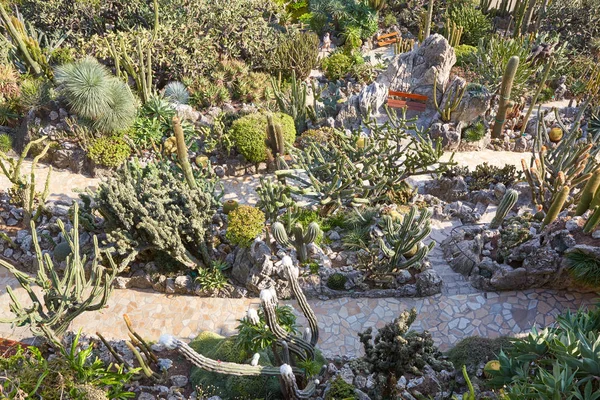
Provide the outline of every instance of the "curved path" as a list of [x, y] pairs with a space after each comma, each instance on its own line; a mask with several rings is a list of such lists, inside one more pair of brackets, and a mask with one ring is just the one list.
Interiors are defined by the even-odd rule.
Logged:
[[[321, 334], [319, 346], [327, 356], [356, 356], [363, 351], [357, 334], [370, 327], [378, 328], [391, 321], [404, 309], [415, 307], [419, 315], [412, 329], [428, 329], [443, 351], [463, 338], [474, 335], [492, 337], [528, 332], [531, 327], [552, 324], [556, 315], [567, 309], [574, 309], [595, 303], [597, 295], [545, 290], [530, 290], [517, 292], [485, 293], [476, 291], [460, 275], [453, 272], [443, 258], [438, 245], [430, 254], [433, 267], [445, 281], [442, 294], [426, 298], [410, 299], [378, 299], [350, 298], [310, 301], [319, 321]], [[238, 319], [244, 316], [248, 307], [259, 303], [258, 299], [221, 299], [171, 295], [139, 290], [115, 290], [105, 310], [84, 314], [74, 321], [72, 329], [82, 328], [87, 333], [99, 332], [109, 338], [126, 338], [128, 334], [121, 314], [128, 313], [140, 335], [155, 341], [162, 333], [171, 333], [183, 338], [194, 338], [200, 330], [209, 330], [224, 334], [234, 334]], [[74, 187], [95, 186], [98, 181], [65, 172], [55, 172], [51, 184], [51, 192], [55, 198], [76, 197]], [[473, 166], [485, 161], [500, 165], [507, 163], [519, 164], [523, 154], [503, 152], [482, 151], [473, 153], [457, 153], [455, 159], [462, 165]], [[249, 177], [227, 179], [225, 183], [227, 195], [251, 203], [255, 197], [253, 186], [258, 179]], [[9, 317], [9, 298], [4, 289], [8, 285], [18, 287], [15, 279], [4, 269], [0, 267], [0, 317]], [[431, 237], [439, 244], [459, 221], [439, 221], [435, 220]], [[0, 324], [0, 337], [19, 339], [31, 336], [26, 328], [14, 328], [7, 324]], [[18, 297], [28, 305], [24, 290], [17, 290]], [[5, 181], [0, 180], [0, 190], [7, 187]], [[301, 317], [299, 322], [304, 325]]]

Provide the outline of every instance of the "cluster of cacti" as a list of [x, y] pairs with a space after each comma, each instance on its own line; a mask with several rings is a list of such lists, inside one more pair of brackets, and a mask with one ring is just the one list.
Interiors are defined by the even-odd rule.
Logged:
[[154, 94], [152, 62], [152, 43], [143, 43], [140, 37], [136, 37], [136, 52], [137, 60], [133, 60], [130, 56], [123, 38], [119, 38], [119, 42], [115, 45], [115, 43], [108, 44], [114, 62], [117, 75], [127, 82], [131, 78], [135, 83], [138, 94], [144, 103], [148, 101]]
[[308, 78], [311, 72], [318, 64], [319, 47], [320, 39], [316, 33], [308, 31], [297, 31], [285, 35], [281, 35], [277, 47], [274, 49], [271, 62], [273, 63], [272, 69], [287, 76], [294, 76], [302, 81]]
[[444, 122], [450, 122], [451, 118], [451, 114], [457, 109], [466, 91], [467, 86], [466, 83], [462, 84], [452, 85], [452, 89], [442, 93], [442, 99], [446, 98], [444, 104], [440, 109], [437, 98], [437, 71], [434, 78], [433, 96], [434, 104], [436, 109], [440, 115], [440, 119]]
[[456, 46], [460, 45], [460, 41], [463, 33], [464, 27], [456, 25], [456, 23], [447, 18], [445, 25], [445, 30], [444, 35], [452, 47], [456, 47]]
[[295, 205], [295, 201], [291, 198], [289, 189], [285, 186], [274, 180], [260, 177], [260, 184], [256, 189], [258, 197], [257, 207], [265, 213], [266, 218], [272, 222], [276, 222], [280, 210], [283, 208], [288, 208]]
[[0, 3], [0, 19], [5, 27], [10, 37], [14, 43], [20, 57], [31, 71], [36, 75], [46, 74], [50, 80], [53, 76], [52, 68], [49, 65], [46, 57], [41, 51], [39, 43], [27, 34], [23, 21], [8, 14], [3, 4]]
[[303, 82], [297, 79], [295, 71], [292, 74], [290, 85], [290, 93], [285, 93], [281, 88], [281, 76], [277, 82], [274, 78], [271, 78], [271, 85], [273, 90], [273, 94], [277, 102], [280, 111], [293, 117], [297, 132], [300, 133], [304, 131], [306, 126], [306, 119], [308, 114], [307, 107], [307, 85]]
[[[408, 177], [429, 173], [434, 166], [437, 172], [445, 171], [452, 161], [444, 162], [438, 161], [443, 153], [440, 139], [434, 142], [429, 139], [425, 139], [427, 132], [418, 128], [409, 135], [411, 121], [388, 112], [390, 120], [382, 125], [369, 121], [364, 121], [371, 133], [368, 141], [362, 140], [360, 132], [345, 133], [334, 131], [331, 142], [323, 143], [314, 142], [303, 150], [296, 152], [292, 161], [294, 168], [276, 171], [277, 177], [286, 183], [291, 192], [317, 200], [322, 207], [320, 211], [320, 215], [328, 215], [340, 206], [358, 206], [369, 203], [374, 204], [388, 200], [389, 196], [405, 190], [405, 181]], [[300, 186], [291, 185], [292, 181]]]
[[506, 115], [509, 107], [510, 95], [514, 78], [519, 64], [519, 56], [514, 56], [509, 59], [503, 78], [499, 98], [497, 114], [496, 113], [495, 122], [492, 131], [492, 138], [500, 138], [503, 130], [506, 119]]
[[[526, 180], [530, 186], [534, 205], [541, 207], [548, 214], [551, 207], [553, 211], [552, 215], [546, 215], [545, 225], [553, 221], [564, 208], [572, 204], [577, 204], [576, 214], [581, 216], [587, 209], [595, 207], [594, 197], [597, 191], [599, 166], [596, 156], [600, 151], [594, 138], [590, 135], [584, 140], [579, 127], [582, 111], [576, 117], [571, 127], [566, 127], [555, 109], [558, 125], [564, 133], [562, 140], [549, 148], [543, 144], [549, 141], [543, 112], [538, 120], [537, 133], [534, 145], [533, 157], [530, 168], [523, 159], [522, 164]], [[566, 187], [569, 191], [565, 195]]]
[[[10, 309], [16, 318], [0, 321], [12, 323], [18, 326], [29, 326], [34, 335], [43, 335], [61, 348], [61, 337], [67, 330], [74, 319], [84, 312], [103, 309], [112, 291], [112, 282], [120, 270], [113, 260], [109, 252], [99, 250], [97, 238], [93, 238], [94, 250], [91, 268], [87, 269], [86, 265], [88, 258], [80, 253], [78, 218], [78, 204], [74, 203], [73, 228], [69, 233], [60, 219], [56, 221], [72, 252], [66, 259], [66, 266], [60, 278], [49, 253], [43, 253], [39, 245], [34, 222], [30, 225], [35, 248], [38, 270], [34, 278], [1, 259], [0, 264], [12, 273], [33, 302], [33, 306], [25, 306], [17, 298], [9, 285], [6, 289], [11, 300]], [[38, 292], [33, 290], [33, 286], [41, 287], [42, 297], [40, 298]], [[110, 269], [105, 269], [99, 262], [108, 262]]]
[[24, 221], [28, 225], [30, 221], [36, 221], [39, 217], [43, 209], [46, 200], [49, 194], [49, 183], [52, 170], [52, 166], [50, 166], [46, 178], [43, 192], [36, 192], [36, 177], [35, 173], [39, 160], [45, 156], [51, 144], [46, 144], [42, 151], [33, 159], [31, 166], [31, 171], [29, 175], [21, 175], [21, 169], [23, 161], [27, 156], [32, 146], [42, 143], [47, 137], [43, 137], [29, 142], [24, 148], [17, 160], [0, 151], [0, 168], [13, 186], [9, 191], [11, 197], [11, 201], [24, 208]]
[[[287, 247], [293, 246], [296, 250], [298, 259], [302, 263], [308, 261], [308, 245], [314, 242], [320, 233], [320, 228], [317, 222], [310, 223], [306, 229], [299, 223], [295, 224], [290, 233], [290, 236], [286, 231], [285, 226], [279, 222], [275, 222], [271, 228], [271, 232], [276, 241], [281, 245]], [[293, 235], [293, 239], [289, 237]]]
[[510, 211], [516, 203], [518, 199], [518, 192], [512, 189], [507, 190], [499, 204], [494, 217], [489, 227], [492, 229], [496, 229], [500, 227], [502, 223]]
[[[279, 349], [281, 353], [276, 356], [283, 364], [279, 367], [257, 365], [258, 360], [256, 354], [250, 364], [241, 364], [210, 359], [196, 352], [184, 342], [169, 335], [162, 335], [159, 342], [169, 349], [174, 349], [180, 354], [199, 368], [209, 371], [224, 374], [246, 376], [277, 376], [281, 378], [283, 395], [286, 400], [307, 399], [314, 394], [318, 380], [310, 379], [303, 390], [299, 388], [295, 376], [302, 376], [306, 381], [303, 370], [293, 366], [295, 361], [315, 361], [315, 346], [318, 341], [319, 333], [316, 317], [299, 285], [298, 280], [299, 271], [293, 264], [291, 258], [284, 257], [282, 264], [292, 291], [302, 312], [308, 321], [309, 326], [302, 337], [294, 335], [288, 332], [279, 325], [275, 311], [278, 300], [274, 288], [263, 289], [260, 294], [261, 306], [263, 308], [268, 328], [277, 339], [276, 345], [272, 349]], [[255, 309], [249, 309], [247, 319], [254, 324], [260, 323]]]
[[417, 207], [413, 206], [408, 213], [400, 217], [395, 218], [389, 215], [383, 215], [381, 219], [382, 230], [384, 235], [377, 240], [378, 247], [389, 261], [389, 263], [383, 272], [386, 274], [394, 274], [401, 270], [413, 267], [418, 268], [435, 245], [434, 240], [428, 245], [424, 245], [423, 240], [425, 240], [431, 232], [431, 212], [423, 208], [417, 218]]
[[113, 243], [119, 253], [126, 256], [125, 261], [135, 258], [140, 251], [157, 250], [162, 251], [191, 268], [195, 268], [199, 265], [209, 266], [211, 261], [209, 254], [210, 241], [208, 227], [213, 216], [214, 198], [210, 189], [214, 187], [208, 179], [196, 179], [196, 188], [191, 188], [167, 162], [149, 163], [144, 168], [132, 162], [119, 169], [112, 179], [101, 183], [95, 197], [96, 207], [106, 220], [108, 240]]
[[401, 37], [399, 37], [397, 41], [393, 44], [394, 53], [395, 55], [402, 54], [406, 52], [411, 51], [414, 47], [415, 42], [414, 39], [405, 39]]

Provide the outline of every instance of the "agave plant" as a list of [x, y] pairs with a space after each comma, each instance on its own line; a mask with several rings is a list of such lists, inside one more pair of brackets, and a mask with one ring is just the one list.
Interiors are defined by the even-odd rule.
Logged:
[[172, 81], [167, 84], [164, 89], [164, 96], [170, 101], [177, 104], [187, 104], [189, 100], [189, 92], [184, 84], [180, 82], [176, 81]]

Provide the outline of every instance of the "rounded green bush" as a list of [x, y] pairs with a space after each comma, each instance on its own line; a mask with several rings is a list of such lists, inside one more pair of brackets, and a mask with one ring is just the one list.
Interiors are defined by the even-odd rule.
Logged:
[[321, 65], [325, 75], [329, 80], [334, 81], [341, 79], [347, 75], [350, 71], [353, 65], [353, 58], [343, 52], [336, 52], [327, 57], [322, 60]]
[[228, 218], [228, 225], [226, 234], [226, 238], [233, 243], [244, 247], [248, 246], [254, 239], [262, 233], [265, 223], [265, 216], [263, 212], [257, 208], [251, 206], [243, 205], [229, 213]]
[[330, 289], [337, 290], [344, 290], [345, 288], [345, 284], [347, 281], [347, 277], [343, 274], [337, 272], [331, 275], [330, 275], [327, 281], [327, 285]]
[[492, 30], [492, 24], [489, 18], [479, 9], [477, 9], [471, 5], [466, 5], [461, 7], [455, 8], [449, 12], [450, 20], [464, 28], [460, 43], [474, 46], [478, 45], [480, 39], [487, 37]]
[[[240, 118], [233, 122], [229, 132], [232, 139], [239, 153], [243, 155], [248, 161], [258, 163], [266, 160], [268, 151], [266, 143], [267, 115], [260, 113], [250, 114]], [[296, 135], [296, 131], [293, 118], [287, 114], [281, 113], [273, 113], [273, 122], [281, 125], [283, 129], [284, 139], [289, 146], [293, 145]]]
[[455, 47], [454, 49], [456, 57], [456, 65], [460, 66], [464, 66], [469, 63], [472, 56], [477, 50], [477, 48], [473, 46], [465, 44], [463, 44]]
[[102, 137], [94, 141], [91, 146], [87, 149], [88, 153], [87, 154], [90, 159], [96, 163], [111, 168], [116, 168], [125, 162], [131, 154], [131, 148], [123, 138], [116, 136], [112, 136], [108, 137]]

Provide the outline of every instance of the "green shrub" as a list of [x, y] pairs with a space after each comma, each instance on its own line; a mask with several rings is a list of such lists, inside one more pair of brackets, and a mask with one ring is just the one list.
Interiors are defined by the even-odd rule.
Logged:
[[[267, 118], [266, 114], [257, 113], [244, 116], [233, 122], [229, 132], [230, 136], [234, 143], [236, 148], [248, 161], [258, 163], [266, 160], [268, 148], [265, 142], [266, 138]], [[273, 113], [273, 121], [282, 126], [285, 140], [288, 145], [292, 146], [295, 140], [296, 132], [293, 117], [282, 113]]]
[[330, 388], [325, 397], [325, 400], [354, 400], [360, 398], [355, 395], [355, 388], [353, 385], [346, 383], [342, 377], [338, 375], [334, 380], [332, 380]]
[[[196, 367], [192, 367], [190, 378], [192, 385], [201, 387], [206, 395], [217, 395], [229, 399], [245, 399], [266, 398], [270, 395], [281, 399], [280, 385], [277, 377], [250, 377], [238, 376], [209, 372]], [[202, 332], [189, 344], [194, 350], [203, 355], [210, 358], [229, 362], [248, 363], [252, 355], [244, 351], [242, 347], [238, 346], [234, 337], [226, 338], [211, 332]], [[260, 352], [259, 365], [268, 366], [273, 365], [269, 352]]]
[[488, 17], [480, 10], [471, 5], [450, 9], [449, 14], [450, 20], [454, 22], [455, 24], [464, 28], [460, 43], [473, 46], [478, 45], [479, 41], [486, 38], [492, 30], [492, 24]]
[[455, 47], [454, 49], [457, 61], [456, 60], [456, 65], [463, 66], [469, 63], [473, 55], [477, 50], [477, 48], [473, 46], [465, 44], [462, 44]]
[[336, 272], [337, 273], [331, 274], [327, 280], [327, 287], [334, 290], [345, 290], [345, 283], [347, 282], [347, 278], [344, 274]]
[[201, 286], [203, 290], [209, 291], [218, 290], [222, 289], [228, 285], [228, 281], [226, 276], [222, 272], [220, 269], [214, 267], [214, 265], [210, 268], [203, 268], [198, 270], [198, 276], [194, 279]]
[[383, 26], [386, 27], [390, 27], [398, 24], [398, 21], [396, 17], [393, 13], [389, 12], [385, 14], [383, 18]]
[[336, 51], [321, 61], [321, 66], [326, 76], [329, 80], [336, 81], [345, 77], [352, 72], [353, 67], [364, 64], [364, 59], [359, 54], [351, 55], [341, 51]]
[[349, 26], [353, 26], [359, 29], [361, 39], [369, 39], [378, 30], [378, 19], [377, 12], [371, 8], [367, 2], [351, 0], [311, 0], [309, 6], [311, 17], [311, 28], [321, 35], [327, 26], [338, 26], [343, 33]]
[[322, 127], [317, 129], [311, 129], [304, 132], [300, 135], [298, 140], [298, 144], [300, 148], [304, 148], [309, 147], [311, 143], [326, 144], [332, 140], [334, 135], [334, 129], [329, 127]]
[[493, 339], [480, 337], [476, 336], [472, 336], [464, 339], [459, 342], [451, 349], [447, 353], [448, 358], [453, 364], [456, 369], [458, 369], [465, 365], [470, 373], [476, 371], [480, 364], [496, 359], [501, 350], [505, 351], [511, 347], [511, 339], [508, 337], [501, 337]]
[[252, 241], [262, 233], [265, 223], [265, 216], [263, 212], [253, 206], [241, 205], [235, 210], [229, 213], [228, 218], [228, 223], [226, 235], [227, 239], [233, 243], [245, 247], [249, 246]]
[[12, 148], [12, 142], [13, 144], [12, 138], [10, 135], [6, 134], [2, 133], [4, 134], [0, 134], [0, 152], [5, 153], [9, 152]]
[[133, 123], [136, 112], [136, 102], [130, 89], [124, 82], [111, 75], [107, 68], [98, 63], [95, 59], [88, 57], [77, 63], [67, 64], [57, 68], [55, 77], [63, 95], [71, 108], [78, 116], [92, 121], [95, 128], [103, 132], [111, 133], [127, 129]]
[[279, 43], [273, 55], [273, 71], [280, 72], [289, 78], [294, 70], [297, 78], [303, 81], [308, 77], [312, 69], [314, 69], [318, 62], [319, 46], [320, 41], [318, 36], [312, 32], [294, 32], [281, 38]]
[[111, 168], [116, 168], [123, 164], [129, 157], [131, 153], [131, 148], [123, 138], [118, 136], [109, 136], [107, 137], [102, 137], [95, 140], [87, 149], [87, 155], [91, 160], [100, 165]]

